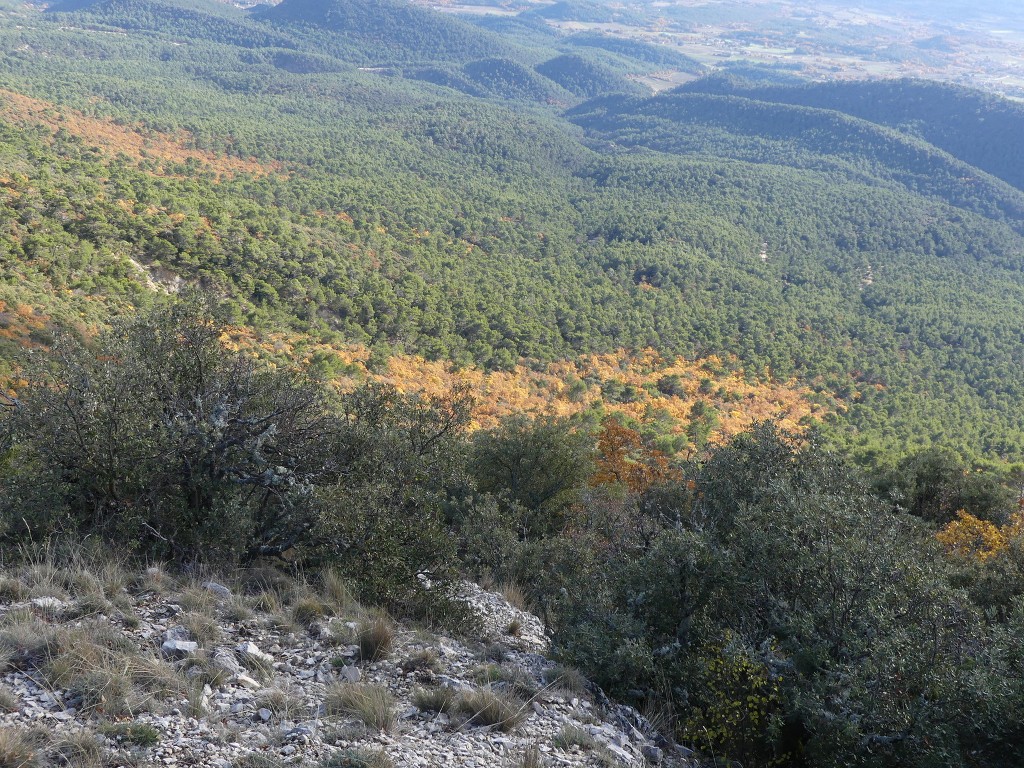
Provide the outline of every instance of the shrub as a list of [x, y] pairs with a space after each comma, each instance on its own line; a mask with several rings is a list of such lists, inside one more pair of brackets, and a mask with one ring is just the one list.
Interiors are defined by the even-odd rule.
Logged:
[[[122, 548], [131, 543], [142, 553], [181, 560], [268, 553], [290, 547], [297, 532], [306, 529], [305, 504], [294, 503], [304, 494], [317, 466], [317, 446], [324, 432], [324, 409], [319, 390], [286, 371], [262, 367], [254, 359], [224, 350], [219, 340], [222, 330], [207, 300], [193, 295], [120, 322], [99, 338], [94, 349], [66, 336], [56, 341], [52, 354], [31, 356], [25, 363], [26, 386], [19, 406], [11, 415], [20, 463], [15, 465], [15, 481], [37, 483], [36, 502], [10, 512], [20, 531], [26, 522], [36, 537], [60, 528], [98, 536]], [[39, 468], [51, 474], [39, 482]]]
[[503, 496], [525, 511], [518, 534], [522, 537], [544, 535], [560, 531], [565, 519], [565, 513], [589, 480], [592, 469], [592, 438], [583, 430], [578, 429], [568, 419], [515, 417], [507, 419], [494, 429], [481, 431], [474, 435], [470, 470], [479, 490]]
[[444, 526], [443, 511], [451, 488], [462, 482], [461, 463], [463, 434], [469, 422], [472, 399], [463, 387], [441, 396], [404, 396], [392, 387], [371, 384], [344, 397], [340, 425], [334, 440], [327, 440], [330, 457], [326, 480], [318, 496], [317, 523], [300, 545], [300, 550], [332, 564], [338, 577], [358, 585], [360, 596], [394, 612], [420, 617], [447, 611], [454, 575], [455, 549]]

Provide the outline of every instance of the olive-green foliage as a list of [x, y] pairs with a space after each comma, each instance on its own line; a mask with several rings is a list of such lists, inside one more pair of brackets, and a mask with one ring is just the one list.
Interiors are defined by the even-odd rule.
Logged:
[[209, 305], [197, 295], [127, 320], [101, 336], [93, 349], [70, 337], [60, 339], [52, 354], [32, 356], [26, 372], [29, 383], [12, 417], [21, 471], [41, 493], [35, 507], [23, 507], [16, 492], [5, 499], [7, 514], [28, 523], [32, 537], [67, 528], [82, 534], [96, 534], [145, 554], [178, 558], [251, 555], [293, 546], [298, 533], [307, 528], [308, 486], [318, 464], [316, 447], [325, 429], [326, 413], [319, 390], [286, 372], [268, 370], [241, 355], [227, 353], [218, 341], [222, 326], [214, 319]]
[[317, 487], [318, 517], [303, 548], [312, 557], [336, 562], [338, 573], [360, 584], [361, 594], [393, 609], [442, 611], [457, 620], [458, 607], [449, 600], [444, 584], [450, 574], [455, 553], [452, 540], [443, 527], [443, 509], [451, 488], [462, 481], [462, 443], [470, 412], [471, 398], [463, 388], [441, 396], [406, 396], [391, 387], [370, 385], [343, 398], [338, 427], [328, 445], [334, 469]]
[[494, 429], [478, 432], [474, 437], [470, 462], [470, 472], [479, 490], [499, 495], [512, 501], [526, 512], [518, 526], [520, 539], [557, 532], [564, 523], [567, 508], [577, 497], [592, 473], [594, 440], [587, 431], [566, 419], [510, 417]]
[[957, 511], [964, 510], [981, 519], [1004, 523], [1014, 510], [1016, 498], [997, 473], [972, 470], [957, 456], [948, 450], [934, 448], [918, 451], [900, 460], [895, 468], [881, 477], [879, 483], [881, 492], [912, 514], [939, 525], [947, 523], [955, 518]]
[[621, 696], [676, 701], [682, 737], [716, 753], [756, 765], [800, 757], [812, 765], [956, 765], [972, 751], [1016, 738], [1013, 717], [1021, 690], [1019, 665], [997, 633], [987, 632], [980, 610], [950, 582], [952, 574], [930, 543], [930, 531], [914, 519], [890, 511], [853, 469], [812, 442], [806, 447], [765, 424], [716, 451], [695, 476], [695, 493], [679, 493], [676, 516], [654, 533], [625, 529], [592, 567], [578, 570], [567, 600], [561, 601], [555, 643], [560, 655]]
[[[149, 313], [127, 319], [89, 345], [69, 337], [60, 339], [52, 353], [31, 355], [25, 370], [30, 381], [16, 408], [5, 409], [3, 421], [12, 436], [16, 454], [0, 492], [0, 507], [10, 542], [61, 534], [96, 537], [124, 553], [182, 562], [200, 558], [245, 561], [285, 553], [317, 565], [334, 566], [336, 578], [348, 578], [357, 590], [383, 605], [451, 625], [469, 622], [470, 612], [450, 594], [455, 545], [443, 526], [443, 513], [453, 489], [466, 487], [463, 446], [471, 401], [464, 388], [430, 398], [402, 395], [390, 386], [368, 386], [333, 402], [323, 387], [286, 370], [264, 367], [248, 357], [226, 351], [219, 341], [222, 329], [208, 300], [197, 294], [160, 306]], [[309, 598], [293, 605], [297, 620], [308, 622], [327, 609]], [[193, 595], [201, 603], [210, 603], [208, 591]]]

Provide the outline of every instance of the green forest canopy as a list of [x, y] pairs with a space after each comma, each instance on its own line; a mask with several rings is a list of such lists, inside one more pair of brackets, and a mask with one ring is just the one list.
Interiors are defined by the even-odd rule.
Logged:
[[[146, 274], [191, 281], [228, 295], [236, 321], [496, 368], [596, 351], [648, 347], [693, 358], [719, 354], [752, 376], [796, 377], [847, 406], [828, 428], [831, 439], [870, 460], [940, 444], [971, 457], [1005, 461], [1024, 459], [1023, 342], [1016, 320], [1024, 311], [1024, 193], [1007, 136], [1020, 136], [1021, 110], [977, 93], [909, 81], [832, 87], [830, 92], [714, 86], [654, 97], [605, 93], [581, 104], [581, 99], [657, 67], [648, 51], [555, 35], [518, 37], [394, 4], [346, 5], [346, 26], [339, 30], [340, 5], [303, 0], [252, 13], [205, 3], [109, 1], [3, 12], [0, 28], [0, 87], [41, 101], [3, 98], [0, 291], [9, 346], [22, 337], [12, 308], [24, 303], [45, 316], [29, 342], [45, 344], [54, 326], [88, 325], [151, 299]], [[959, 116], [967, 104], [993, 114], [985, 152], [966, 141]], [[144, 143], [141, 149], [76, 128], [75, 115], [97, 118]], [[556, 63], [582, 49], [595, 67], [585, 84], [566, 79]], [[903, 111], [888, 115], [865, 109], [872, 87]], [[944, 105], [914, 114], [917, 103]], [[168, 140], [185, 154], [164, 152]]]

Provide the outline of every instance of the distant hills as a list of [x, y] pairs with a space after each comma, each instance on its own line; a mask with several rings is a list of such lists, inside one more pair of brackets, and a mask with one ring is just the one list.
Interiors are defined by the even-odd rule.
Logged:
[[682, 87], [680, 91], [727, 94], [765, 101], [836, 110], [917, 136], [961, 159], [1024, 190], [1024, 146], [1015, 139], [1024, 123], [1024, 104], [966, 88], [920, 80], [899, 80], [808, 84], [795, 87], [749, 87], [739, 80], [708, 78]]

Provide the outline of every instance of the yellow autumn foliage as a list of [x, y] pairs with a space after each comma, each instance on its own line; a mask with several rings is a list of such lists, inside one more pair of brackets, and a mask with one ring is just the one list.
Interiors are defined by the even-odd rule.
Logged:
[[[825, 407], [812, 396], [812, 390], [793, 381], [750, 380], [714, 356], [698, 361], [664, 357], [650, 349], [578, 356], [575, 360], [556, 361], [543, 367], [520, 365], [508, 371], [486, 371], [475, 366], [457, 367], [445, 361], [431, 361], [415, 355], [396, 355], [371, 370], [369, 348], [359, 345], [327, 344], [294, 334], [274, 333], [256, 334], [251, 328], [229, 328], [223, 340], [230, 350], [243, 349], [270, 361], [304, 364], [319, 356], [336, 360], [339, 373], [332, 375], [332, 385], [344, 392], [370, 380], [394, 385], [402, 393], [440, 394], [458, 385], [468, 385], [476, 399], [472, 428], [491, 428], [511, 414], [567, 416], [584, 412], [600, 401], [607, 412], [644, 424], [652, 411], [662, 412], [673, 422], [672, 434], [684, 435], [693, 404], [700, 399], [716, 412], [718, 422], [708, 441], [713, 444], [725, 442], [757, 421], [772, 420], [785, 430], [802, 432], [808, 419], [821, 419], [840, 403]], [[602, 389], [608, 382], [633, 389], [629, 401], [615, 402], [604, 397]], [[677, 377], [678, 390], [670, 395], [657, 390], [657, 382], [664, 377]]]
[[1006, 525], [998, 526], [988, 521], [982, 520], [961, 509], [957, 514], [957, 518], [949, 523], [936, 533], [936, 539], [944, 546], [950, 555], [973, 559], [983, 563], [995, 557], [1005, 550], [1009, 543], [1024, 533], [1024, 511], [1017, 511]]

